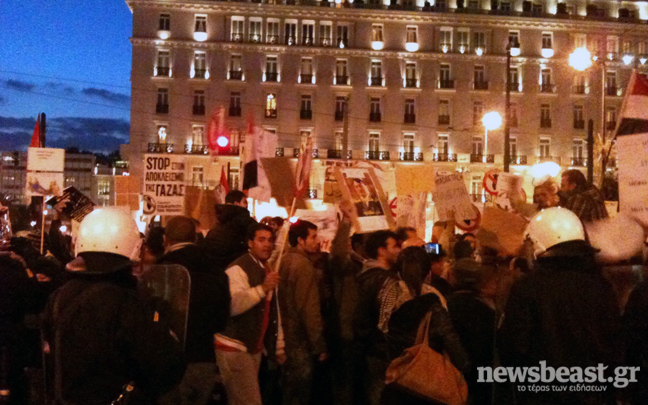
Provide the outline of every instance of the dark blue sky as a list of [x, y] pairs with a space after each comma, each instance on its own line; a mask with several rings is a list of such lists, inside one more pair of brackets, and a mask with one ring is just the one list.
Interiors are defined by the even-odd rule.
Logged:
[[0, 48], [0, 150], [27, 149], [38, 112], [46, 112], [48, 117], [47, 146], [56, 147], [76, 146], [80, 148], [108, 153], [119, 148], [119, 143], [128, 143], [130, 96], [131, 46], [129, 40], [132, 30], [132, 15], [124, 0], [28, 0], [0, 0], [0, 37], [2, 41]]

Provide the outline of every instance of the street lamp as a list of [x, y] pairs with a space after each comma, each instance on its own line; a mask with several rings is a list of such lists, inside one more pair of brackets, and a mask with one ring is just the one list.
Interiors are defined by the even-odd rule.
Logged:
[[511, 113], [510, 109], [511, 77], [511, 57], [520, 55], [520, 43], [515, 39], [511, 40], [510, 37], [506, 49], [506, 85], [504, 130], [504, 171], [509, 172], [511, 158], [510, 153], [510, 123]]
[[502, 124], [502, 116], [498, 112], [492, 111], [485, 114], [482, 119], [482, 122], [485, 129], [485, 134], [484, 157], [484, 162], [485, 164], [487, 159], [488, 153], [488, 131], [498, 129]]

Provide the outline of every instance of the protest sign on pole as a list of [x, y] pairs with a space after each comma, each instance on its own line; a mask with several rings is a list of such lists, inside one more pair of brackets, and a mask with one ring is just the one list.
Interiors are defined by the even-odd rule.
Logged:
[[54, 207], [58, 211], [79, 222], [82, 222], [86, 215], [93, 211], [96, 204], [93, 201], [74, 186], [69, 186], [63, 190], [63, 192], [60, 196], [56, 196], [46, 201], [47, 204]]
[[64, 175], [65, 149], [50, 148], [28, 147], [27, 169], [26, 196], [45, 196], [60, 195], [64, 186]]
[[433, 194], [433, 200], [440, 220], [445, 221], [457, 218], [469, 220], [475, 218], [476, 216], [473, 206], [461, 173], [451, 172], [453, 173], [446, 173], [436, 172], [435, 181], [436, 190]]
[[143, 213], [146, 215], [159, 215], [168, 216], [185, 214], [185, 161], [184, 156], [178, 155], [151, 155], [147, 154], [145, 157], [145, 169], [143, 183], [143, 198], [144, 202]]

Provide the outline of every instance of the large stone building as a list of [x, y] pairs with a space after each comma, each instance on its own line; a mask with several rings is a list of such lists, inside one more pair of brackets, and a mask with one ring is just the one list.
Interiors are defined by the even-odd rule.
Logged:
[[[279, 135], [278, 156], [296, 156], [302, 138], [312, 135], [318, 159], [341, 159], [346, 110], [351, 158], [376, 160], [392, 165], [402, 161], [433, 161], [450, 170], [469, 171], [471, 193], [480, 194], [483, 172], [503, 162], [503, 128], [485, 133], [481, 119], [488, 110], [505, 114], [507, 45], [511, 43], [511, 151], [513, 168], [520, 171], [539, 161], [553, 160], [565, 167], [584, 167], [587, 161], [586, 122], [593, 118], [596, 130], [614, 128], [632, 67], [643, 68], [648, 56], [648, 3], [627, 1], [531, 1], [437, 0], [433, 3], [410, 0], [337, 2], [284, 0], [249, 1], [127, 0], [133, 14], [133, 35], [131, 139], [121, 152], [131, 164], [131, 173], [141, 174], [143, 153], [187, 153], [191, 182], [212, 186], [218, 182], [221, 164], [227, 164], [231, 181], [238, 181], [239, 147], [248, 118]], [[205, 133], [209, 116], [220, 106], [225, 106], [227, 126], [231, 131], [231, 148], [215, 160], [207, 156]], [[571, 52], [584, 45], [599, 59], [582, 74], [567, 64]]]

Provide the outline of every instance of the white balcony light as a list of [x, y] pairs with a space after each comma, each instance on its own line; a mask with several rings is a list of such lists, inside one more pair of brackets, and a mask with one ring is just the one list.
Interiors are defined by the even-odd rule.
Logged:
[[163, 40], [170, 38], [170, 31], [166, 30], [158, 30], [158, 37]]
[[415, 147], [414, 149], [414, 153], [417, 154], [421, 153], [421, 151], [420, 147]]
[[447, 53], [449, 49], [448, 45], [445, 45], [445, 43], [442, 47], [442, 49], [443, 53]]
[[511, 56], [516, 57], [520, 55], [521, 53], [521, 51], [519, 47], [512, 47], [511, 46], [510, 51]]
[[192, 138], [191, 140], [190, 138], [187, 143], [188, 149], [190, 151], [192, 150], [193, 142]]
[[648, 58], [644, 57], [643, 57], [639, 59], [640, 63], [643, 65], [645, 64], [648, 59]]
[[542, 180], [547, 179], [551, 177], [556, 177], [560, 172], [561, 168], [557, 163], [553, 162], [544, 162], [533, 165], [530, 172], [534, 180], [534, 184], [541, 184]]
[[406, 45], [406, 50], [409, 52], [414, 52], [418, 51], [419, 47], [419, 44], [416, 42], [407, 42]]
[[593, 57], [592, 55], [592, 60], [595, 61], [599, 60], [598, 59], [598, 55], [594, 55]]
[[550, 48], [542, 48], [541, 50], [541, 54], [543, 58], [550, 58], [554, 56], [554, 50]]
[[339, 47], [340, 49], [344, 49], [345, 47], [344, 42], [342, 41], [340, 41]]
[[205, 79], [209, 79], [210, 76], [209, 71], [210, 70], [206, 69], [205, 74]]
[[399, 153], [404, 153], [405, 149], [404, 151], [404, 147], [399, 147]]
[[608, 53], [608, 58], [610, 61], [614, 60], [614, 54], [612, 53]]
[[479, 56], [481, 56], [483, 53], [483, 48], [479, 47], [477, 49], [476, 47], [475, 53]]
[[382, 50], [384, 46], [384, 42], [382, 41], [372, 41], [372, 49], [375, 50]]
[[622, 59], [624, 63], [626, 66], [631, 64], [633, 62], [634, 58], [634, 56], [629, 54], [625, 54]]
[[465, 53], [466, 49], [467, 48], [463, 45], [462, 44], [459, 48], [460, 53], [463, 54]]
[[196, 41], [203, 42], [207, 40], [207, 33], [205, 32], [194, 32], [194, 38]]
[[569, 56], [569, 65], [578, 71], [583, 71], [592, 66], [593, 63], [592, 60], [596, 60], [591, 54], [585, 47], [579, 47], [574, 50]]

